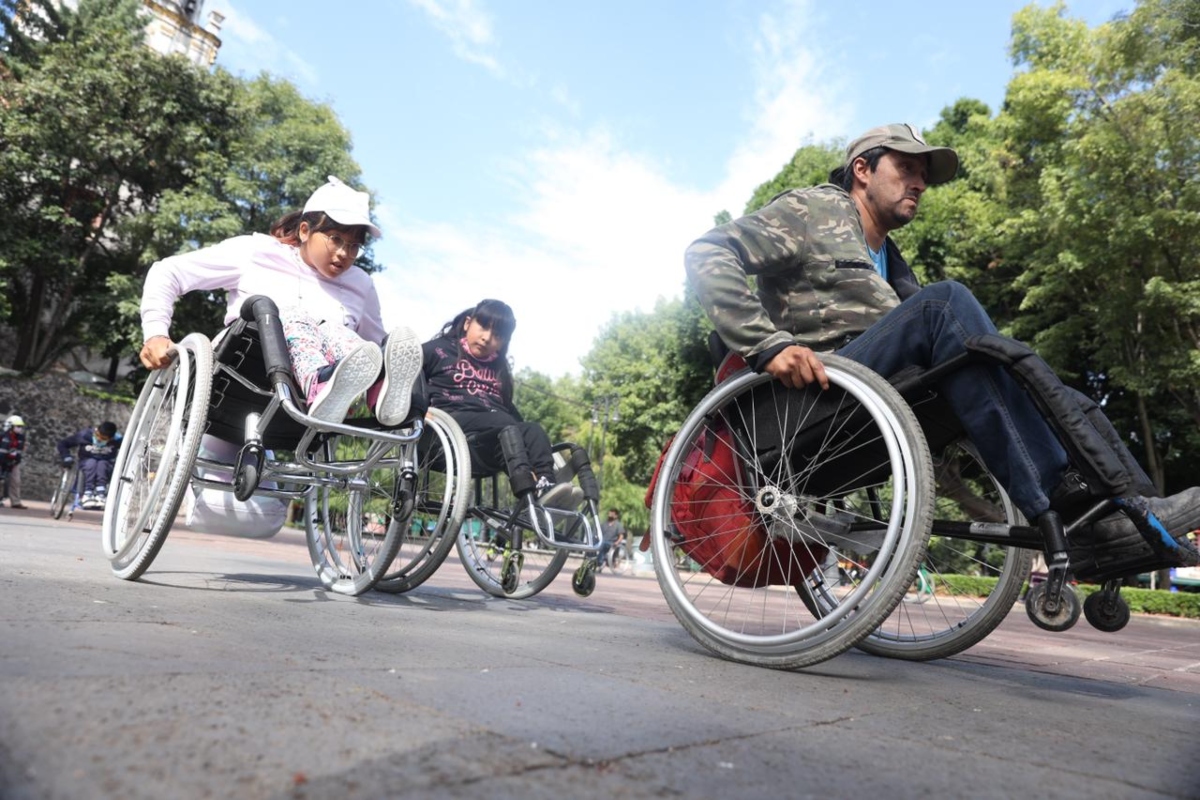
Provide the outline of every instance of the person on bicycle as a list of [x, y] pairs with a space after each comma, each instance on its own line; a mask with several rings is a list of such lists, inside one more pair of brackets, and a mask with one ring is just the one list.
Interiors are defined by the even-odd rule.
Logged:
[[597, 573], [606, 565], [615, 570], [618, 552], [623, 545], [627, 534], [625, 527], [620, 519], [620, 511], [614, 507], [607, 510], [606, 520], [601, 525], [601, 544], [596, 556], [596, 569]]
[[109, 483], [120, 444], [120, 439], [115, 422], [105, 421], [92, 428], [85, 428], [57, 442], [57, 451], [63, 467], [68, 468], [74, 464], [77, 457], [80, 472], [83, 477], [82, 495], [80, 501], [80, 507], [86, 510], [100, 510], [104, 509]]
[[28, 508], [22, 503], [21, 496], [20, 466], [26, 446], [25, 422], [19, 415], [11, 415], [5, 420], [0, 436], [0, 475], [4, 476], [10, 506], [15, 509]]
[[[685, 261], [686, 274], [721, 339], [756, 371], [769, 373], [789, 388], [829, 384], [818, 353], [831, 351], [863, 364], [887, 378], [910, 366], [932, 368], [966, 351], [964, 341], [972, 335], [997, 333], [991, 318], [965, 286], [948, 280], [921, 287], [889, 234], [913, 220], [926, 190], [956, 177], [959, 158], [953, 149], [928, 145], [912, 125], [892, 124], [871, 129], [849, 143], [844, 162], [830, 174], [830, 183], [783, 192], [758, 211], [715, 228], [687, 247]], [[1028, 393], [1003, 367], [974, 362], [943, 379], [938, 386], [987, 465], [1028, 520], [1062, 529], [1058, 515], [1067, 499], [1077, 497], [1066, 451]], [[1117, 511], [1073, 533], [1071, 561], [1104, 562], [1107, 572], [1158, 558], [1162, 568], [1200, 563], [1200, 556], [1186, 534], [1200, 525], [1200, 486], [1162, 499], [1127, 449], [1109, 442], [1134, 492], [1114, 499], [1128, 512]], [[748, 285], [751, 274], [757, 279], [757, 294]]]

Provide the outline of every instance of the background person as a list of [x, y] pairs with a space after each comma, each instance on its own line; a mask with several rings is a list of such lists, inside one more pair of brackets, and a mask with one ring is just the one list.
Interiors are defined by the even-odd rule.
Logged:
[[105, 421], [92, 428], [85, 428], [58, 441], [57, 449], [62, 465], [69, 468], [77, 459], [83, 481], [80, 507], [86, 510], [100, 510], [104, 508], [109, 484], [120, 445], [120, 439], [115, 422]]
[[21, 473], [20, 466], [26, 446], [25, 422], [19, 415], [11, 415], [5, 420], [0, 436], [0, 469], [3, 473], [6, 481], [7, 496], [13, 509], [27, 508], [21, 500]]
[[621, 520], [619, 511], [615, 507], [607, 510], [606, 520], [601, 525], [602, 542], [596, 556], [597, 571], [599, 572], [606, 564], [614, 571], [619, 550], [624, 544], [627, 532]]

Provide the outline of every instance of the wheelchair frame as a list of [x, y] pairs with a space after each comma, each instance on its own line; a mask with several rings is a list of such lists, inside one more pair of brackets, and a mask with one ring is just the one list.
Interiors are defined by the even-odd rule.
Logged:
[[[189, 488], [230, 492], [242, 502], [255, 495], [305, 503], [306, 540], [315, 571], [326, 589], [355, 596], [372, 587], [392, 564], [414, 511], [418, 477], [417, 448], [425, 429], [424, 420], [412, 419], [396, 430], [376, 429], [373, 421], [330, 423], [315, 419], [300, 409], [277, 309], [267, 297], [253, 297], [244, 302], [241, 319], [221, 334], [217, 358], [209, 338], [194, 332], [174, 346], [172, 364], [151, 374], [142, 390], [117, 457], [102, 526], [102, 543], [116, 576], [133, 581], [149, 567], [165, 540]], [[233, 463], [198, 456], [201, 436], [208, 432], [240, 447]], [[233, 475], [228, 481], [204, 477], [208, 471], [227, 471]], [[290, 450], [292, 458], [276, 458], [272, 450]]]
[[[1117, 507], [1109, 500], [1097, 502], [1057, 533], [1030, 526], [980, 460], [935, 389], [938, 379], [978, 357], [969, 353], [929, 370], [886, 380], [861, 365], [835, 355], [821, 356], [840, 407], [829, 412], [830, 394], [813, 387], [791, 392], [767, 377], [743, 371], [718, 384], [689, 415], [665, 455], [651, 507], [651, 536], [656, 574], [671, 610], [694, 638], [723, 657], [764, 666], [787, 668], [815, 664], [853, 647], [884, 656], [923, 661], [956, 654], [985, 638], [1008, 615], [1027, 582], [1034, 552], [1057, 553], [1063, 563], [1070, 533]], [[742, 474], [728, 476], [728, 488], [742, 493], [766, 528], [770, 546], [731, 582], [722, 583], [689, 558], [674, 558], [681, 535], [678, 522], [689, 514], [676, 490], [682, 472], [719, 424], [735, 431]], [[1025, 611], [1037, 626], [1053, 631], [1066, 630], [1078, 620], [1081, 605], [1061, 568], [1057, 588], [1042, 584], [1028, 592]], [[1094, 570], [1103, 590], [1088, 597], [1081, 610], [1099, 630], [1118, 631], [1129, 619], [1128, 607], [1119, 596], [1119, 575]], [[830, 552], [855, 565], [862, 578], [829, 580], [821, 567]], [[950, 577], [953, 565], [966, 563], [989, 579], [964, 587]], [[760, 416], [754, 416], [755, 393], [791, 398]], [[783, 442], [775, 464], [763, 463], [761, 440], [773, 434]], [[898, 494], [912, 492], [913, 524], [896, 517]], [[778, 541], [807, 551], [807, 562], [779, 556]], [[848, 471], [847, 447], [856, 449], [858, 475]], [[773, 568], [775, 584], [766, 585], [764, 576]], [[932, 436], [937, 459], [930, 457], [928, 436]], [[780, 586], [779, 569], [790, 571]]]
[[[590, 554], [598, 551], [600, 539], [598, 515], [599, 490], [585, 452], [572, 442], [553, 445], [557, 481], [576, 480], [586, 497], [578, 509], [541, 508], [530, 493], [520, 498], [514, 497], [502, 472], [474, 471], [469, 441], [453, 418], [439, 408], [429, 409], [428, 423], [454, 445], [423, 459], [421, 486], [444, 486], [448, 504], [429, 503], [432, 512], [425, 515], [412, 545], [416, 553], [398, 560], [401, 566], [386, 573], [373, 588], [390, 593], [406, 592], [420, 585], [439, 568], [453, 545], [466, 572], [475, 584], [490, 595], [521, 600], [538, 594], [558, 576], [572, 552]], [[589, 596], [595, 588], [594, 560], [585, 557], [572, 576], [572, 589], [580, 596]], [[421, 519], [424, 492], [418, 491], [417, 514]]]
[[588, 597], [595, 589], [596, 567], [593, 555], [598, 551], [602, 539], [598, 514], [599, 488], [584, 449], [572, 443], [564, 442], [553, 446], [557, 481], [576, 480], [584, 495], [581, 505], [574, 509], [545, 508], [538, 504], [531, 491], [520, 498], [514, 498], [500, 472], [475, 475], [474, 498], [456, 542], [458, 555], [469, 576], [482, 589], [493, 596], [523, 599], [534, 596], [548, 586], [561, 571], [573, 552], [584, 556], [572, 575], [572, 589], [579, 596]]

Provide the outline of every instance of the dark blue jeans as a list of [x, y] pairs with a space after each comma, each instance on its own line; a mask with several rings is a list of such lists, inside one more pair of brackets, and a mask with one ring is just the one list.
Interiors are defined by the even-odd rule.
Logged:
[[[1049, 509], [1049, 495], [1061, 480], [1068, 463], [1067, 454], [1027, 393], [1002, 367], [974, 363], [950, 375], [938, 385], [941, 393], [955, 412], [989, 470], [1005, 488], [1015, 504], [1030, 521]], [[838, 352], [888, 378], [908, 366], [933, 367], [965, 352], [964, 339], [973, 335], [997, 332], [993, 322], [971, 292], [959, 283], [947, 281], [929, 285], [907, 299]]]

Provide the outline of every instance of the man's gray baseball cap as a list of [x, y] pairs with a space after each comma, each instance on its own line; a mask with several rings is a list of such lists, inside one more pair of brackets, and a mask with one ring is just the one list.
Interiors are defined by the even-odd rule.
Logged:
[[924, 140], [918, 131], [912, 126], [906, 123], [897, 123], [873, 128], [854, 140], [848, 147], [844, 167], [848, 168], [860, 156], [867, 151], [877, 147], [881, 147], [903, 153], [912, 154], [929, 154], [928, 185], [938, 185], [952, 180], [957, 173], [959, 161], [956, 152], [951, 148], [930, 146]]

